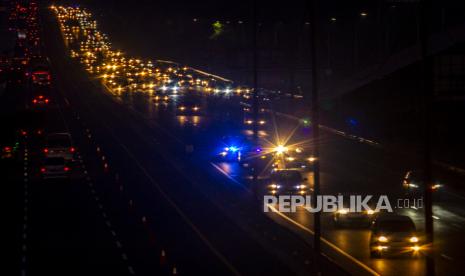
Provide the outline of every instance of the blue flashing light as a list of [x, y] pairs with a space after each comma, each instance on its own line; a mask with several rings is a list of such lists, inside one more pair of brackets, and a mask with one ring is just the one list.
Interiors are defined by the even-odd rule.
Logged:
[[229, 150], [232, 152], [236, 152], [240, 149], [234, 146], [232, 146], [228, 148], [230, 149]]
[[349, 118], [348, 121], [349, 124], [353, 126], [357, 126], [358, 125], [358, 121], [357, 120], [353, 118]]

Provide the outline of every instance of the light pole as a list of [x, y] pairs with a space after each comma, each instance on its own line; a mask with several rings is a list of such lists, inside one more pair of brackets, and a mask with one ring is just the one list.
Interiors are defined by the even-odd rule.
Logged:
[[[316, 22], [317, 24], [316, 14], [316, 4], [317, 0], [310, 0], [310, 25], [311, 61], [312, 79], [311, 77], [312, 85], [311, 107], [312, 125], [312, 139], [314, 142], [313, 151], [314, 149], [315, 160], [313, 166], [314, 171], [313, 176], [314, 184], [313, 203], [315, 208], [316, 200], [320, 192], [320, 179], [319, 146], [319, 109], [318, 76], [317, 49], [316, 50], [317, 42], [317, 37], [316, 33], [317, 29]], [[321, 252], [321, 231], [320, 212], [314, 212], [314, 253], [318, 259]]]
[[331, 17], [329, 20], [328, 34], [327, 41], [327, 68], [328, 72], [331, 72], [331, 47], [333, 30], [337, 21], [336, 17]]
[[[257, 37], [258, 28], [257, 19], [257, 0], [253, 0], [253, 16], [252, 25], [253, 31], [252, 35], [253, 45], [253, 96], [252, 101], [253, 123], [252, 125], [253, 129], [253, 141], [254, 147], [258, 147], [258, 109], [259, 111], [258, 102], [258, 63], [257, 42], [258, 38]], [[257, 172], [258, 168], [257, 160], [254, 160], [253, 165], [253, 173], [252, 177], [253, 179], [252, 183], [253, 187], [253, 190], [257, 189], [258, 176]]]
[[432, 10], [432, 0], [422, 0], [420, 4], [420, 27], [421, 49], [423, 81], [420, 97], [423, 99], [423, 105], [424, 125], [423, 129], [424, 147], [424, 191], [425, 210], [424, 208], [426, 242], [430, 249], [426, 256], [426, 271], [428, 276], [435, 275], [434, 252], [434, 246], [433, 241], [434, 236], [432, 202], [432, 173], [431, 150], [432, 117], [433, 89], [434, 85], [433, 81], [433, 62], [431, 54], [429, 52], [429, 36], [430, 28], [428, 20]]

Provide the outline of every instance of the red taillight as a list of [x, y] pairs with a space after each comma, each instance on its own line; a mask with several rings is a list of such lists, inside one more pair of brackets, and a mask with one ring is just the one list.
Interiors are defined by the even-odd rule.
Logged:
[[71, 153], [74, 153], [75, 152], [75, 148], [73, 147], [71, 147], [70, 150]]
[[49, 99], [45, 99], [45, 103], [49, 103]]
[[68, 167], [64, 167], [64, 171], [66, 172], [70, 170], [70, 168]]
[[27, 133], [26, 131], [22, 131], [21, 133], [24, 137], [25, 135], [26, 137]]
[[39, 99], [43, 99], [44, 96], [43, 95], [39, 95], [38, 97]]
[[4, 149], [5, 152], [10, 152], [11, 150], [12, 149], [8, 146], [4, 147]]
[[33, 102], [35, 104], [39, 103], [38, 102], [37, 99], [34, 99]]
[[50, 81], [51, 80], [51, 76], [49, 75], [47, 75], [47, 80]]
[[43, 173], [46, 172], [46, 168], [42, 168], [39, 170]]
[[49, 150], [46, 148], [42, 151], [45, 153], [48, 153]]

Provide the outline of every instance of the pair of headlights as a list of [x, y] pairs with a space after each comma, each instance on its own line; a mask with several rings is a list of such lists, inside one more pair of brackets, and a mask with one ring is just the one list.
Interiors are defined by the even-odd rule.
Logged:
[[[380, 242], [384, 242], [383, 243], [390, 241], [389, 240], [386, 236], [380, 236], [376, 239]], [[413, 243], [417, 243], [419, 241], [418, 237], [414, 236], [413, 236], [409, 238], [409, 242]]]

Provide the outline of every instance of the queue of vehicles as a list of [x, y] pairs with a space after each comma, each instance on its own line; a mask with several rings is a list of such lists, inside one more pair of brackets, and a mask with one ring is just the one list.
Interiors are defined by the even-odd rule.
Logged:
[[19, 161], [21, 144], [27, 137], [29, 147], [40, 152], [39, 157], [41, 165], [39, 171], [40, 177], [44, 179], [69, 178], [71, 174], [71, 169], [75, 154], [75, 150], [69, 133], [46, 133], [44, 126], [47, 112], [50, 112], [52, 99], [51, 93], [52, 87], [52, 80], [49, 60], [42, 53], [38, 14], [38, 4], [34, 1], [12, 1], [9, 13], [9, 29], [14, 36], [14, 45], [11, 54], [5, 54], [0, 57], [0, 82], [15, 87], [21, 87], [20, 91], [26, 94], [27, 101], [24, 106], [24, 110], [16, 112], [15, 120], [9, 119], [7, 114], [1, 114], [6, 120], [4, 124], [5, 135], [1, 136], [0, 142], [1, 148], [1, 159], [8, 162]]
[[[311, 194], [312, 188], [307, 178], [304, 176], [305, 172], [311, 171], [312, 164], [316, 159], [309, 152], [297, 147], [289, 148], [283, 145], [277, 145], [271, 150], [265, 149], [246, 140], [236, 139], [225, 139], [217, 158], [230, 162], [237, 162], [244, 167], [253, 168], [257, 161], [266, 164], [273, 160], [268, 182], [264, 185], [267, 193], [275, 195], [287, 194], [304, 195]], [[415, 226], [410, 218], [404, 216], [379, 214], [367, 211], [357, 213], [351, 212], [343, 208], [335, 212], [333, 216], [335, 223], [338, 227], [346, 227], [354, 224], [362, 224], [366, 227], [371, 227], [370, 250], [372, 257], [381, 257], [389, 253], [406, 252], [417, 252], [421, 250], [422, 240], [416, 232]], [[50, 94], [47, 89], [51, 86], [52, 80], [48, 60], [40, 55], [30, 55], [37, 50], [29, 50], [25, 45], [24, 38], [39, 32], [24, 32], [22, 26], [18, 30], [18, 35], [22, 40], [17, 43], [19, 57], [23, 54], [24, 58], [17, 58], [11, 62], [11, 70], [13, 78], [7, 78], [29, 85], [33, 92], [31, 103], [37, 107], [46, 107], [51, 101]], [[39, 129], [29, 129], [19, 132], [26, 135], [35, 134], [44, 136], [44, 140], [42, 152], [42, 165], [40, 169], [41, 176], [45, 179], [60, 178], [68, 178], [71, 174], [72, 164], [76, 150], [69, 133], [53, 133], [46, 135]], [[255, 125], [259, 128], [266, 128], [267, 122], [264, 108], [258, 111], [258, 119], [254, 119], [250, 108], [244, 108], [243, 124], [249, 128]], [[176, 111], [177, 115], [199, 115], [204, 110], [197, 102], [186, 100], [178, 104]], [[5, 146], [2, 150], [2, 156], [9, 157], [17, 148], [13, 141], [10, 146]], [[406, 176], [404, 183], [410, 190], [421, 185], [411, 180], [412, 176]], [[170, 99], [169, 95], [161, 95], [153, 101], [166, 101]], [[177, 86], [171, 86], [170, 90], [177, 92]], [[32, 39], [33, 46], [41, 39]], [[222, 88], [221, 91], [227, 92], [230, 88]], [[190, 82], [190, 79], [178, 81]]]

